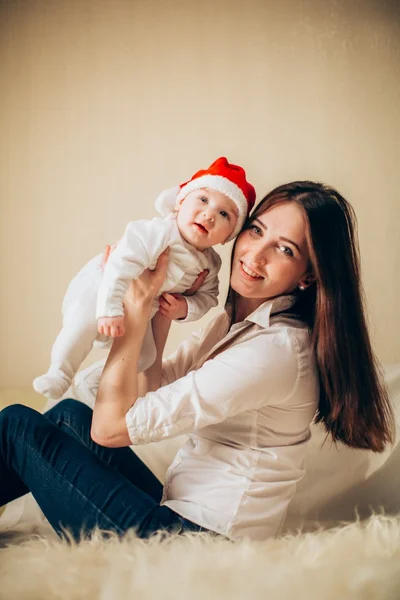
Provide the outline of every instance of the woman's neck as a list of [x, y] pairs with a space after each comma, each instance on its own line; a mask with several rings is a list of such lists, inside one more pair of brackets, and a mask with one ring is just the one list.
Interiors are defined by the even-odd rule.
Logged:
[[266, 299], [260, 298], [247, 298], [240, 296], [237, 293], [235, 305], [236, 306], [235, 315], [235, 323], [243, 321], [262, 304], [266, 301]]

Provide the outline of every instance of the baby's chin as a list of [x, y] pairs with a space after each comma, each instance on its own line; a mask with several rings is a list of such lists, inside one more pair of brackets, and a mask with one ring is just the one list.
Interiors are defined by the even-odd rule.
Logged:
[[222, 245], [226, 243], [230, 236], [225, 236], [222, 238], [216, 238], [213, 240], [205, 240], [201, 242], [197, 240], [193, 240], [193, 242], [188, 242], [190, 243], [198, 249], [200, 250], [204, 250], [215, 246]]

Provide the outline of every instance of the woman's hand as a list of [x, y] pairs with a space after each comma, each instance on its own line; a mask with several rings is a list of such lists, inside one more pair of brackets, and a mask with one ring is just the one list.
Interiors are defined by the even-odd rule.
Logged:
[[136, 279], [132, 281], [126, 293], [124, 300], [124, 304], [125, 312], [130, 311], [132, 308], [137, 309], [150, 309], [153, 301], [157, 295], [165, 278], [167, 270], [169, 257], [169, 247], [158, 257], [156, 266], [154, 270], [147, 269]]
[[108, 261], [110, 255], [115, 249], [117, 245], [115, 244], [111, 244], [113, 245], [107, 245], [104, 250], [101, 262], [101, 270], [104, 271], [104, 269]]
[[[159, 257], [156, 266], [154, 270], [146, 269], [137, 279], [132, 281], [126, 293], [124, 300], [124, 307], [125, 311], [130, 308], [135, 307], [140, 308], [145, 307], [149, 307], [156, 296], [165, 278], [168, 265], [169, 247]], [[116, 243], [112, 245], [107, 245], [103, 253], [101, 264], [101, 268], [103, 271], [110, 255], [116, 247]], [[110, 333], [104, 333], [113, 337], [118, 337], [125, 334], [124, 327], [123, 332], [119, 331], [117, 336]], [[198, 280], [202, 276], [202, 272], [196, 280], [191, 289], [195, 286]]]

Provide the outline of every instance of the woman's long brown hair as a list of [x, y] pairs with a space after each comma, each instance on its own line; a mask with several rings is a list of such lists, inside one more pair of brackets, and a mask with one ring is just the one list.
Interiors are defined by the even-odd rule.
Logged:
[[[320, 384], [320, 398], [315, 420], [322, 423], [335, 441], [339, 441], [350, 447], [382, 452], [387, 444], [394, 441], [395, 421], [380, 368], [372, 349], [365, 316], [364, 293], [361, 285], [359, 251], [354, 209], [335, 189], [323, 184], [306, 181], [299, 181], [277, 187], [259, 203], [245, 225], [245, 229], [256, 218], [276, 204], [284, 202], [297, 202], [306, 217], [308, 246], [310, 258], [309, 269], [316, 281], [304, 291], [297, 293], [296, 312], [309, 326], [318, 369]], [[227, 298], [235, 312], [235, 293], [230, 287]]]

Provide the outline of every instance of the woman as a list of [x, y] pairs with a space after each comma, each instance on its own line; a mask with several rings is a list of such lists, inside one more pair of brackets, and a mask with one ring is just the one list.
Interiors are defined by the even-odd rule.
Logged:
[[[163, 301], [153, 323], [158, 358], [152, 368], [140, 379], [136, 367], [151, 303], [162, 282], [168, 256], [162, 256], [154, 272], [146, 272], [131, 287], [125, 301], [127, 335], [115, 340], [101, 378], [93, 414], [88, 407], [73, 400], [63, 401], [43, 416], [24, 406], [12, 406], [0, 412], [0, 505], [31, 491], [57, 533], [67, 528], [75, 538], [98, 527], [121, 534], [133, 526], [144, 539], [156, 531], [210, 531], [235, 539], [246, 536], [260, 540], [278, 533], [296, 485], [304, 473], [303, 461], [312, 419], [322, 422], [333, 439], [353, 447], [381, 452], [394, 436], [394, 421], [386, 392], [376, 368], [365, 323], [359, 279], [359, 262], [353, 212], [346, 200], [332, 188], [312, 182], [298, 182], [278, 187], [262, 200], [240, 233], [233, 249], [227, 310], [210, 324], [202, 338], [181, 345], [176, 354], [162, 364], [162, 354], [173, 313], [173, 298]], [[172, 437], [185, 432], [190, 437], [169, 468], [164, 488], [133, 452], [125, 446]]]

